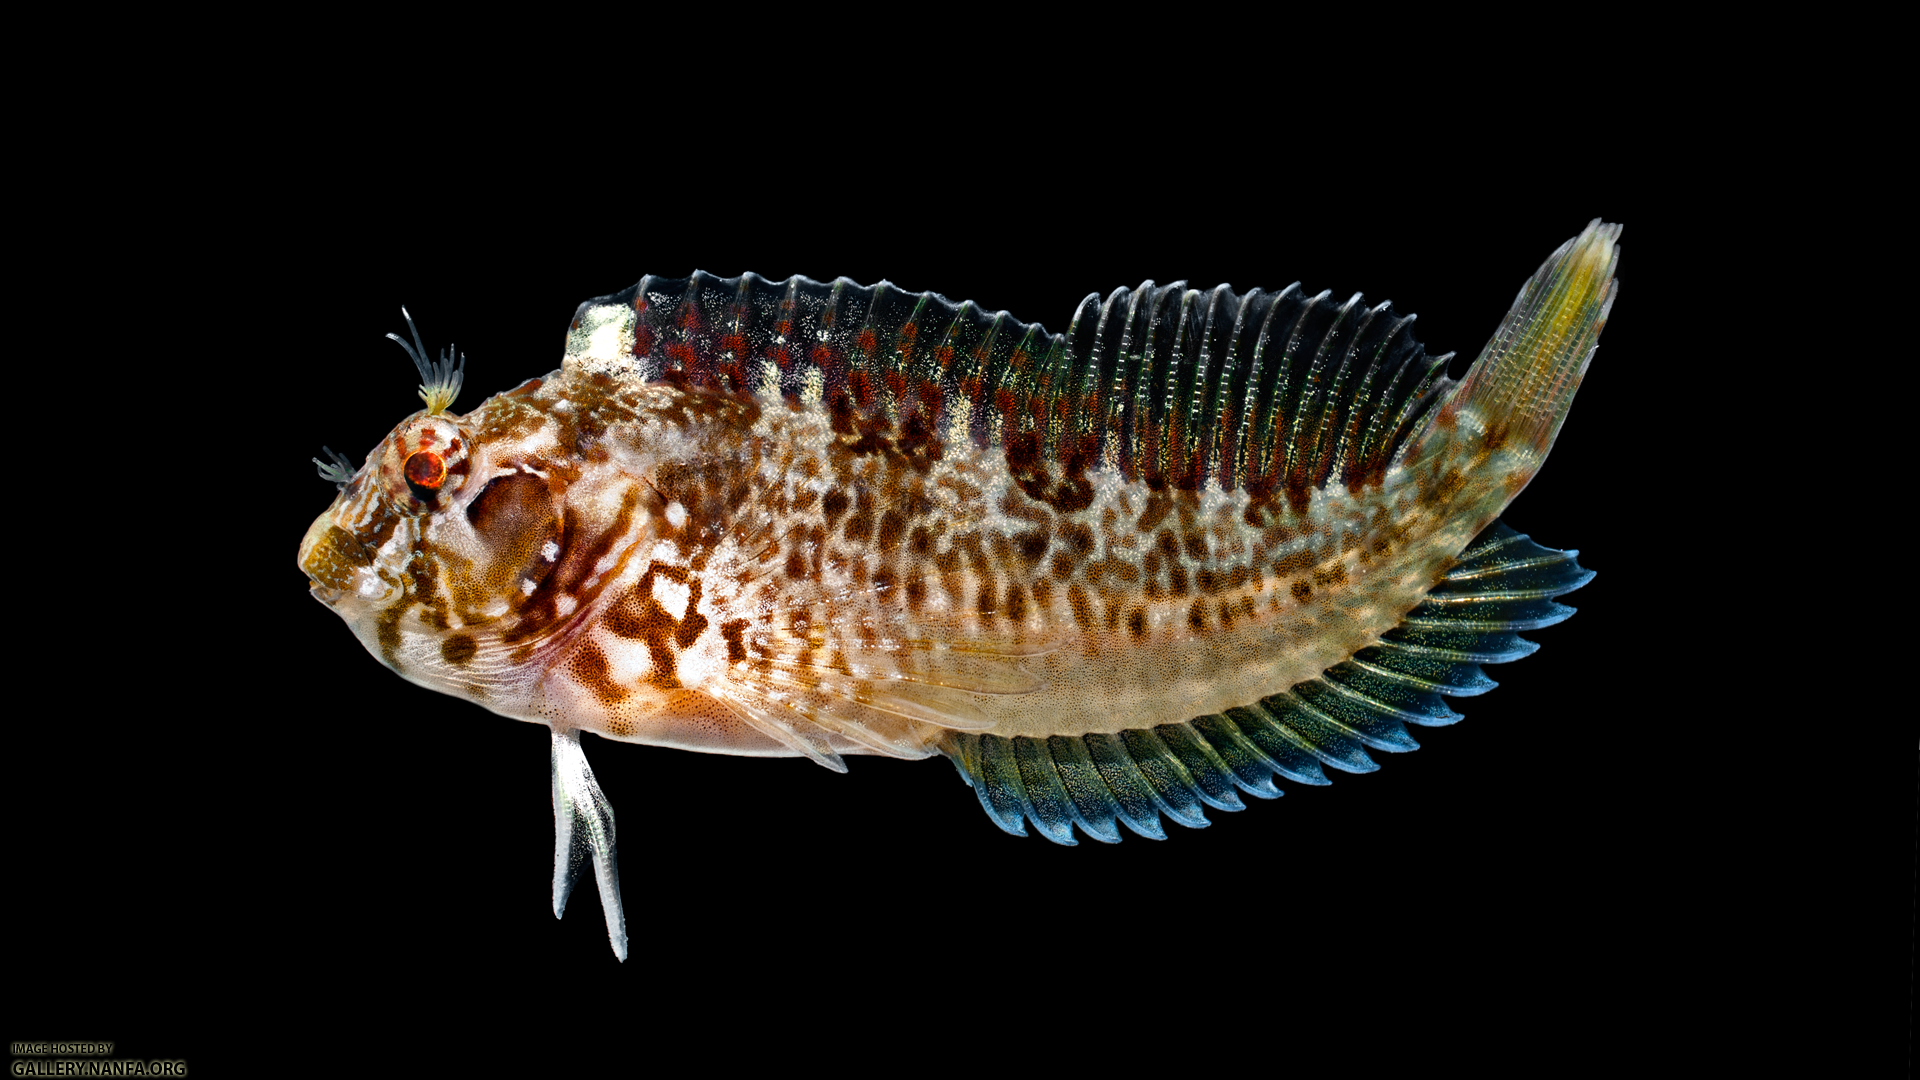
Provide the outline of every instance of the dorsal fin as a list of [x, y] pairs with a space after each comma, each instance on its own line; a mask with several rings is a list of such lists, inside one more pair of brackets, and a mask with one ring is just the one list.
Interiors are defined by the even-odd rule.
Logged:
[[1297, 501], [1316, 486], [1378, 482], [1395, 452], [1447, 386], [1443, 357], [1429, 357], [1388, 303], [1364, 307], [1358, 293], [1341, 303], [1291, 286], [1276, 293], [1144, 284], [1082, 299], [1065, 334], [930, 293], [794, 277], [777, 283], [752, 274], [723, 279], [697, 272], [686, 279], [644, 278], [633, 288], [580, 305], [568, 338], [567, 365], [624, 372], [723, 393], [817, 402], [832, 413], [836, 427], [907, 443], [967, 438], [979, 447], [1005, 450], [1011, 461], [1053, 461], [1071, 477], [1100, 462], [1152, 487], [1197, 488], [1210, 480], [1263, 497], [1284, 492]]
[[1105, 843], [1121, 840], [1120, 824], [1148, 838], [1165, 838], [1159, 814], [1190, 827], [1206, 826], [1205, 808], [1240, 810], [1237, 789], [1260, 798], [1279, 797], [1275, 777], [1312, 785], [1328, 784], [1322, 766], [1356, 774], [1378, 768], [1366, 751], [1404, 752], [1418, 748], [1405, 725], [1438, 726], [1461, 720], [1440, 698], [1481, 694], [1494, 687], [1479, 665], [1514, 660], [1538, 649], [1514, 632], [1553, 625], [1574, 613], [1551, 598], [1584, 586], [1594, 575], [1577, 564], [1577, 552], [1548, 550], [1497, 521], [1471, 542], [1449, 575], [1380, 642], [1320, 675], [1256, 702], [1191, 720], [1110, 734], [1032, 738], [948, 731], [939, 744], [1002, 830], [1024, 836], [1026, 821], [1056, 843], [1074, 845], [1073, 827]]

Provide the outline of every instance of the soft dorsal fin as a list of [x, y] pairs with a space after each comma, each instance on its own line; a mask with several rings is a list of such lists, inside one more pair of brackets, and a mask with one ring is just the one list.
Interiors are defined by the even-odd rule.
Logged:
[[1413, 318], [1379, 305], [1304, 293], [1297, 284], [1275, 293], [1148, 283], [1082, 299], [1064, 334], [935, 294], [795, 277], [776, 283], [752, 274], [722, 279], [698, 272], [686, 279], [644, 278], [633, 288], [580, 305], [569, 333], [566, 364], [580, 369], [614, 371], [723, 393], [819, 402], [847, 434], [886, 428], [905, 443], [964, 439], [1007, 452], [1010, 461], [1043, 460], [1062, 464], [1070, 477], [1102, 462], [1152, 487], [1196, 488], [1213, 479], [1224, 489], [1301, 499], [1314, 486], [1373, 482], [1448, 386], [1444, 357], [1430, 357], [1410, 333]]
[[939, 744], [1002, 830], [1025, 836], [1025, 821], [1056, 843], [1074, 845], [1074, 826], [1099, 841], [1118, 842], [1120, 824], [1145, 837], [1164, 838], [1160, 814], [1188, 827], [1206, 826], [1205, 808], [1241, 810], [1238, 790], [1264, 799], [1280, 796], [1275, 777], [1316, 786], [1328, 783], [1322, 766], [1359, 774], [1378, 767], [1366, 751], [1404, 752], [1418, 748], [1405, 726], [1445, 726], [1461, 719], [1441, 697], [1478, 695], [1494, 687], [1479, 665], [1516, 660], [1538, 649], [1515, 632], [1553, 625], [1574, 612], [1552, 598], [1586, 585], [1594, 575], [1577, 564], [1577, 551], [1548, 550], [1497, 521], [1473, 540], [1449, 575], [1382, 640], [1314, 678], [1242, 707], [1185, 721], [1111, 734], [1030, 738], [950, 731]]

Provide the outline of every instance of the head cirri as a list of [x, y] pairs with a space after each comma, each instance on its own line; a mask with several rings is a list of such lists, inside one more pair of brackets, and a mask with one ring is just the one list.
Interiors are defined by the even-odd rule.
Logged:
[[413, 359], [421, 379], [419, 393], [427, 407], [402, 421], [369, 455], [357, 471], [329, 448], [332, 463], [315, 460], [322, 478], [334, 481], [340, 492], [331, 506], [314, 520], [299, 546], [298, 565], [309, 578], [311, 594], [342, 617], [369, 651], [405, 677], [432, 688], [478, 699], [485, 696], [484, 682], [466, 670], [481, 647], [481, 628], [498, 622], [535, 588], [552, 558], [558, 515], [544, 478], [530, 477], [532, 484], [510, 484], [511, 498], [483, 497], [500, 475], [523, 476], [521, 468], [479, 448], [468, 418], [446, 413], [464, 379], [464, 355], [456, 363], [450, 350], [431, 363], [412, 320], [402, 308], [415, 344], [388, 333]]

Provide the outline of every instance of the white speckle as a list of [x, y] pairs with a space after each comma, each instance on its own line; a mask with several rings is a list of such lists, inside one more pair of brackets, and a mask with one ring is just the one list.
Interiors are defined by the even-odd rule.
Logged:
[[570, 615], [577, 606], [577, 598], [565, 593], [561, 593], [556, 596], [555, 605], [556, 613], [562, 617]]
[[663, 609], [677, 617], [685, 611], [690, 597], [689, 587], [661, 576], [656, 576], [651, 583], [653, 596]]
[[670, 526], [676, 529], [684, 528], [687, 518], [686, 508], [677, 500], [670, 503], [665, 510], [665, 517]]
[[550, 563], [555, 561], [559, 550], [559, 546], [555, 540], [549, 540], [541, 547], [541, 555], [545, 561]]
[[535, 582], [531, 580], [523, 579], [521, 583], [521, 590], [523, 594], [530, 596], [535, 590], [537, 586]]

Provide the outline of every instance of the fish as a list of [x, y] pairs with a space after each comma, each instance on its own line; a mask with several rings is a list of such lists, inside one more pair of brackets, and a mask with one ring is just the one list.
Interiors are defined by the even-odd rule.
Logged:
[[1062, 332], [882, 281], [644, 276], [630, 289], [582, 302], [565, 331], [562, 365], [455, 415], [466, 359], [449, 347], [435, 360], [403, 307], [422, 403], [357, 465], [330, 449], [314, 462], [337, 496], [301, 538], [297, 559], [313, 597], [343, 619], [366, 651], [407, 681], [549, 729], [555, 836], [551, 906], [558, 919], [590, 863], [615, 956], [628, 956], [613, 809], [590, 769], [580, 736], [747, 757], [804, 757], [839, 773], [853, 755], [948, 759], [999, 829], [1061, 843], [1168, 837], [1162, 818], [1191, 828], [1297, 785], [1379, 768], [1371, 755], [1416, 750], [1410, 729], [1460, 721], [1447, 701], [1492, 689], [1482, 665], [1514, 661], [1538, 649], [1522, 636], [1573, 614], [1558, 598], [1593, 579], [1573, 551], [1543, 547], [1499, 520], [1550, 453], [1617, 297], [1620, 225], [1594, 221], [1547, 257], [1459, 380], [1411, 334], [1415, 317], [1353, 295], [1145, 283], [1083, 298]]

